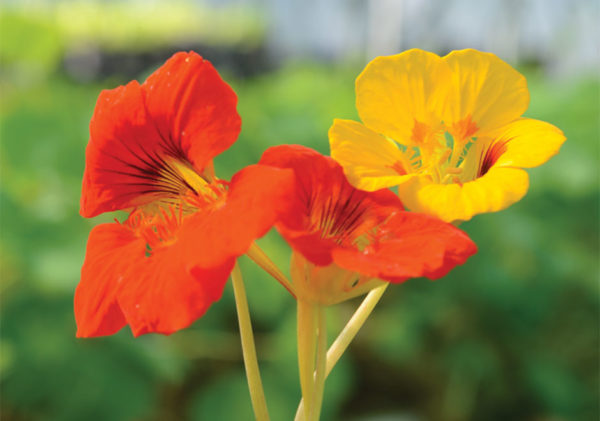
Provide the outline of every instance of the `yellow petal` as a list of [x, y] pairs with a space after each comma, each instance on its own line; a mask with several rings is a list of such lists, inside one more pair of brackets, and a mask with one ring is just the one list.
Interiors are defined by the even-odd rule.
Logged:
[[394, 142], [374, 132], [356, 121], [335, 119], [333, 124], [329, 131], [329, 138], [332, 158], [342, 166], [347, 177], [351, 184], [362, 190], [372, 191], [396, 185], [413, 176], [403, 175], [407, 172], [406, 165], [402, 165], [405, 158], [403, 153]]
[[538, 166], [544, 163], [557, 153], [566, 139], [562, 131], [556, 127], [548, 123], [533, 119], [523, 118], [510, 123], [499, 130], [498, 134], [493, 143], [505, 145], [501, 154], [495, 160], [495, 166], [514, 167], [529, 168]]
[[417, 49], [413, 49], [394, 56], [378, 57], [369, 63], [356, 80], [357, 110], [364, 124], [371, 129], [406, 145], [418, 145], [425, 139], [430, 137], [440, 129], [442, 107], [451, 83], [451, 71], [445, 62], [435, 54]]
[[493, 54], [468, 49], [452, 52], [442, 59], [452, 69], [453, 87], [443, 114], [443, 119], [449, 131], [456, 137], [461, 138], [475, 136], [480, 136], [521, 116], [527, 108], [529, 103], [529, 95], [526, 80], [519, 72]]
[[399, 187], [398, 193], [401, 200], [409, 210], [433, 215], [447, 222], [465, 221], [471, 219], [475, 214], [494, 212], [504, 209], [518, 201], [526, 194], [529, 184], [528, 175], [523, 169], [500, 167], [494, 166], [482, 177], [463, 184], [441, 184], [433, 183], [430, 178], [423, 176], [410, 180]]

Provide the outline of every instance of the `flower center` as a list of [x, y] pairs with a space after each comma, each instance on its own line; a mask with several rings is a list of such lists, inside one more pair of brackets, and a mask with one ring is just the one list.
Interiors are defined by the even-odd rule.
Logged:
[[442, 184], [457, 183], [461, 184], [466, 181], [463, 172], [464, 160], [469, 149], [476, 140], [473, 136], [479, 129], [468, 115], [467, 117], [448, 127], [442, 124], [434, 130], [415, 120], [413, 131], [413, 142], [418, 138], [419, 142], [415, 142], [416, 146], [400, 146], [402, 158], [390, 167], [400, 175], [411, 174], [423, 174], [431, 176], [434, 181]]
[[156, 176], [153, 180], [157, 189], [161, 194], [157, 199], [134, 210], [124, 224], [132, 230], [136, 236], [143, 239], [146, 243], [146, 257], [150, 257], [157, 249], [171, 245], [177, 240], [177, 232], [184, 218], [188, 215], [210, 206], [214, 206], [224, 199], [228, 183], [214, 177], [211, 165], [201, 176], [188, 162], [175, 158], [168, 158], [161, 161], [161, 165]]
[[171, 245], [177, 240], [177, 231], [183, 220], [183, 212], [181, 207], [177, 210], [175, 206], [169, 206], [168, 210], [162, 207], [159, 212], [151, 214], [146, 213], [143, 209], [138, 209], [134, 210], [123, 224], [134, 232], [136, 236], [143, 239], [146, 243], [146, 257], [150, 257], [157, 249]]
[[335, 186], [333, 191], [317, 193], [316, 197], [309, 203], [309, 209], [310, 229], [320, 233], [321, 238], [331, 239], [337, 243], [340, 244], [349, 239], [352, 240], [356, 231], [363, 231], [358, 228], [364, 224], [366, 208], [362, 200], [361, 193], [350, 187], [343, 185], [339, 187]]

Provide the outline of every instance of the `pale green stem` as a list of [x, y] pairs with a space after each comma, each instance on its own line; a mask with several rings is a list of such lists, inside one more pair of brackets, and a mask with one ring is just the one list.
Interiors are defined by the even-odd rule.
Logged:
[[327, 353], [326, 375], [327, 377], [335, 365], [346, 350], [379, 301], [389, 284], [388, 282], [370, 291], [356, 311], [331, 346]]
[[245, 290], [240, 269], [237, 262], [236, 262], [231, 275], [238, 317], [242, 348], [244, 362], [254, 414], [257, 421], [269, 421], [269, 416], [267, 406], [259, 370], [252, 328]]
[[307, 412], [304, 417], [304, 421], [311, 421], [310, 416], [313, 410], [314, 404], [314, 383], [313, 376], [315, 368], [315, 364], [317, 337], [317, 305], [298, 298], [297, 303], [297, 329], [298, 351], [298, 359], [300, 382], [303, 400], [306, 402]]
[[252, 260], [275, 279], [295, 297], [291, 283], [283, 273], [271, 259], [267, 255], [256, 243], [252, 243], [246, 254]]
[[325, 308], [320, 305], [317, 310], [318, 327], [318, 331], [316, 363], [316, 368], [314, 376], [315, 387], [313, 409], [311, 413], [311, 421], [319, 421], [323, 398], [326, 373], [327, 347], [327, 338], [326, 325]]
[[[327, 377], [367, 319], [379, 301], [389, 284], [385, 283], [369, 292], [361, 304], [336, 339], [327, 352], [325, 375]], [[304, 415], [304, 402], [302, 399], [297, 410], [295, 421], [300, 421]]]

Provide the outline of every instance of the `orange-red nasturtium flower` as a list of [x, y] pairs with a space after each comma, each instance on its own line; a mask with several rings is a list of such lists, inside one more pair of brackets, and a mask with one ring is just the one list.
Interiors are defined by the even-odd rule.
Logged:
[[351, 183], [356, 187], [370, 191], [397, 185], [401, 201], [411, 210], [434, 215], [448, 222], [469, 220], [476, 214], [501, 210], [520, 200], [528, 190], [528, 174], [522, 169], [541, 165], [557, 153], [565, 139], [561, 131], [549, 123], [522, 117], [529, 104], [529, 94], [524, 76], [494, 55], [470, 49], [452, 52], [444, 57], [418, 49], [413, 49], [397, 55], [377, 58], [370, 62], [356, 80], [356, 106], [363, 124], [348, 120], [335, 120], [329, 132], [332, 157], [342, 165]]
[[123, 222], [97, 225], [90, 234], [80, 282], [76, 290], [74, 305], [79, 338], [113, 334], [128, 324], [135, 336], [151, 332], [168, 334], [186, 327], [203, 314], [212, 303], [220, 298], [225, 283], [237, 257], [246, 252], [253, 240], [265, 234], [275, 221], [293, 185], [293, 172], [255, 164], [240, 171], [228, 182], [217, 179], [213, 169], [213, 158], [231, 145], [239, 134], [241, 122], [236, 110], [237, 97], [208, 61], [192, 52], [176, 54], [140, 85], [137, 81], [100, 93], [90, 125], [90, 139], [87, 147], [80, 213], [87, 218], [113, 210], [131, 210], [130, 216]]
[[292, 247], [292, 282], [296, 296], [320, 304], [329, 305], [360, 295], [383, 281], [398, 283], [414, 277], [440, 278], [455, 266], [462, 263], [477, 250], [476, 246], [463, 231], [432, 216], [405, 211], [396, 195], [387, 189], [368, 192], [356, 189], [349, 184], [340, 165], [332, 159], [303, 146], [285, 145], [267, 149], [258, 163], [293, 169], [296, 176], [296, 193], [293, 203], [275, 226]]

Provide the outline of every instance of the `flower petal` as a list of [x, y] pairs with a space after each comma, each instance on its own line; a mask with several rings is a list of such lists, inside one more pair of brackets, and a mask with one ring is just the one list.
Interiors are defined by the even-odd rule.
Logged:
[[329, 138], [332, 158], [341, 165], [348, 180], [354, 186], [365, 191], [373, 191], [394, 186], [400, 184], [410, 177], [407, 173], [411, 171], [410, 167], [404, 154], [394, 142], [374, 132], [358, 122], [346, 120], [335, 119], [329, 131]]
[[173, 245], [153, 251], [151, 257], [139, 256], [131, 259], [129, 269], [126, 276], [122, 281], [118, 296], [119, 304], [134, 336], [150, 333], [170, 334], [187, 327], [205, 313], [212, 303], [219, 300], [234, 263], [235, 259], [231, 258], [219, 264], [204, 269], [197, 265], [191, 254], [199, 255], [210, 246], [201, 245], [192, 250], [184, 248], [184, 244], [190, 244], [183, 237], [195, 237], [195, 232], [182, 230], [181, 238]]
[[97, 225], [91, 232], [88, 241], [85, 260], [81, 273], [81, 280], [76, 289], [74, 301], [74, 310], [77, 327], [77, 337], [89, 337], [109, 335], [116, 333], [127, 324], [117, 301], [117, 293], [120, 283], [126, 275], [128, 258], [134, 258], [136, 251], [142, 244], [137, 244], [136, 240], [131, 231], [116, 223]]
[[148, 111], [152, 118], [156, 128], [164, 140], [180, 147], [187, 160], [193, 164], [201, 172], [211, 160], [234, 143], [240, 131], [241, 120], [236, 110], [237, 96], [230, 86], [224, 82], [210, 62], [193, 52], [188, 53], [180, 52], [172, 57], [146, 80], [142, 87]]
[[168, 334], [185, 327], [204, 314], [212, 302], [219, 299], [236, 258], [245, 253], [254, 240], [262, 236], [272, 227], [280, 213], [289, 206], [294, 181], [292, 171], [257, 165], [253, 165], [242, 170], [233, 176], [225, 201], [215, 209], [207, 208], [185, 218], [178, 231], [179, 236], [173, 245], [153, 251], [151, 258], [141, 258], [132, 263], [132, 277], [119, 295], [119, 301], [135, 336], [150, 332], [155, 332]]
[[332, 262], [331, 252], [335, 248], [350, 245], [356, 236], [367, 231], [384, 220], [393, 212], [402, 210], [402, 206], [396, 195], [388, 190], [369, 192], [359, 190], [351, 186], [344, 175], [341, 166], [331, 158], [322, 155], [312, 149], [297, 145], [282, 145], [267, 149], [259, 162], [263, 164], [292, 169], [296, 177], [296, 193], [291, 201], [289, 209], [277, 225], [277, 229], [293, 248], [301, 253], [311, 262], [324, 267]]
[[86, 258], [82, 271], [82, 279], [75, 293], [75, 314], [78, 327], [77, 336], [82, 337], [111, 335], [128, 323], [135, 337], [147, 333], [169, 334], [186, 327], [203, 315], [213, 302], [219, 300], [236, 258], [231, 256], [219, 263], [203, 267], [198, 264], [198, 259], [210, 249], [210, 244], [198, 241], [199, 233], [190, 229], [184, 221], [172, 243], [149, 251], [144, 239], [135, 235], [134, 231], [125, 225], [117, 223], [100, 225], [94, 228], [90, 236]]
[[90, 125], [90, 140], [86, 150], [86, 159], [81, 202], [81, 214], [88, 218], [104, 212], [141, 206], [162, 198], [166, 195], [178, 195], [185, 182], [178, 179], [182, 177], [171, 161], [176, 160], [181, 167], [194, 166], [197, 173], [201, 173], [217, 154], [228, 148], [236, 139], [240, 129], [240, 118], [236, 111], [237, 98], [231, 88], [223, 81], [210, 63], [194, 53], [178, 53], [170, 59], [140, 86], [136, 81], [112, 90], [104, 91], [100, 94]]
[[393, 139], [405, 145], [420, 145], [440, 130], [442, 108], [450, 87], [452, 74], [448, 65], [436, 54], [417, 49], [413, 49], [394, 56], [378, 57], [370, 62], [356, 80], [356, 106], [361, 119], [369, 129]]
[[347, 249], [336, 249], [333, 253], [335, 263], [345, 269], [351, 270], [373, 278], [377, 278], [396, 283], [404, 281], [410, 278], [423, 276], [432, 279], [436, 279], [445, 275], [455, 266], [464, 262], [477, 251], [477, 247], [463, 231], [432, 216], [410, 212], [399, 212], [379, 227], [380, 237], [372, 244], [362, 251]]
[[443, 119], [448, 129], [455, 137], [462, 138], [485, 135], [490, 131], [519, 117], [526, 111], [529, 103], [529, 94], [525, 77], [509, 65], [493, 54], [481, 52], [471, 49], [467, 49], [452, 52], [442, 59], [452, 69], [453, 87], [446, 104]]
[[244, 254], [255, 240], [266, 234], [280, 216], [286, 212], [291, 204], [294, 191], [294, 176], [291, 170], [280, 169], [262, 165], [251, 165], [236, 173], [231, 180], [228, 193], [225, 202], [217, 209], [207, 212], [201, 211], [189, 218], [184, 227], [196, 233], [194, 237], [187, 237], [191, 247], [196, 243], [202, 243], [207, 245], [202, 253], [198, 253], [196, 259], [198, 266], [207, 267]]
[[492, 143], [505, 145], [502, 152], [495, 161], [495, 165], [501, 167], [514, 167], [529, 168], [538, 166], [544, 163], [557, 153], [566, 139], [561, 130], [551, 124], [541, 121], [532, 119], [522, 118], [510, 123], [498, 130], [498, 134]]
[[398, 187], [398, 193], [402, 201], [411, 211], [424, 213], [435, 216], [447, 222], [464, 221], [471, 219], [476, 214], [499, 211], [506, 208], [521, 199], [527, 192], [529, 185], [528, 175], [523, 169], [493, 166], [485, 175], [474, 180], [461, 184], [439, 184], [432, 182], [430, 178], [426, 176], [415, 178]]
[[101, 213], [141, 205], [153, 200], [150, 196], [154, 193], [156, 188], [152, 183], [153, 160], [157, 150], [161, 150], [162, 141], [145, 109], [140, 86], [135, 80], [128, 84], [115, 89], [102, 91], [98, 98], [93, 116], [90, 123], [90, 138], [86, 150], [86, 162], [83, 180], [80, 213], [85, 217], [92, 217]]

